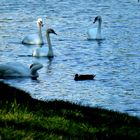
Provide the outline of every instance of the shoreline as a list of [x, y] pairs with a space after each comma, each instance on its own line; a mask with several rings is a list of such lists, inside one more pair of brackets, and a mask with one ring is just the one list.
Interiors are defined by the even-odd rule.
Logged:
[[0, 113], [1, 111], [0, 120], [0, 138], [5, 139], [20, 139], [30, 137], [30, 139], [72, 139], [117, 139], [121, 138], [140, 139], [140, 119], [137, 117], [131, 116], [125, 113], [121, 113], [105, 109], [94, 107], [87, 107], [68, 102], [62, 101], [41, 101], [33, 98], [26, 92], [11, 86], [0, 81]]

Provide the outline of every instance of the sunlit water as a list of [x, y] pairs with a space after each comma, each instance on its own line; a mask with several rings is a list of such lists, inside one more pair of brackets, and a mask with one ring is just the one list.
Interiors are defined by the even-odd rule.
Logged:
[[[128, 113], [135, 116], [140, 116], [140, 39], [140, 4], [135, 0], [90, 0], [79, 0], [75, 1], [71, 0], [67, 1], [59, 0], [1, 0], [0, 5], [0, 62], [18, 61], [28, 65], [35, 61], [37, 61], [43, 64], [44, 68], [39, 71], [40, 77], [36, 80], [31, 80], [30, 78], [16, 79], [8, 79], [3, 81], [28, 92], [35, 98], [45, 100], [52, 100], [57, 99], [66, 100], [87, 106], [100, 107]], [[44, 23], [43, 32], [43, 36], [46, 44], [42, 47], [47, 47], [45, 35], [46, 28], [52, 27], [58, 35], [51, 35], [51, 38], [55, 55], [54, 59], [51, 61], [46, 58], [35, 58], [31, 56], [32, 49], [39, 47], [35, 45], [29, 46], [21, 44], [23, 37], [28, 34], [36, 33], [36, 21], [38, 17], [43, 18]], [[105, 39], [101, 42], [91, 41], [87, 40], [87, 30], [97, 25], [98, 24], [93, 25], [92, 23], [96, 15], [101, 15], [103, 19], [102, 29], [102, 33]], [[74, 76], [76, 73], [85, 74], [96, 74], [95, 80], [91, 81], [74, 81]]]

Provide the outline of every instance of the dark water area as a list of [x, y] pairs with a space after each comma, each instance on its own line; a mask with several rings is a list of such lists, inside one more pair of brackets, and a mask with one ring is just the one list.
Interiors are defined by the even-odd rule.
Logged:
[[[140, 4], [135, 0], [125, 0], [121, 1], [107, 0], [85, 0], [70, 1], [56, 0], [24, 0], [26, 1], [18, 0], [1, 0], [0, 5], [0, 63], [15, 61], [29, 65], [36, 61], [43, 64], [45, 66], [39, 72], [39, 76], [38, 80], [33, 80], [29, 78], [7, 79], [3, 80], [3, 81], [30, 93], [32, 97], [43, 100], [52, 100], [59, 99], [66, 100], [87, 106], [95, 106], [127, 113], [136, 116], [140, 116], [140, 51]], [[47, 42], [45, 36], [46, 29], [52, 27], [58, 35], [56, 36], [51, 35], [51, 40], [55, 56], [51, 61], [47, 58], [36, 58], [31, 56], [32, 50], [39, 46], [35, 45], [30, 46], [28, 45], [23, 45], [21, 42], [25, 35], [32, 34], [37, 32], [36, 21], [40, 16], [43, 19], [44, 27], [42, 28], [44, 43], [43, 47], [47, 47]], [[92, 23], [94, 19], [97, 15], [102, 16], [102, 34], [105, 39], [100, 42], [87, 40], [87, 30], [98, 25]], [[74, 81], [74, 76], [76, 73], [85, 74], [96, 74], [95, 80], [89, 81]]]

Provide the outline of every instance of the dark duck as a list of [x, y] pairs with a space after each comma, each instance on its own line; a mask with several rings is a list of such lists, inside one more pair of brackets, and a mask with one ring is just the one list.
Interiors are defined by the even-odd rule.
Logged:
[[74, 80], [76, 81], [87, 80], [93, 80], [96, 75], [92, 74], [87, 74], [81, 75], [75, 74]]

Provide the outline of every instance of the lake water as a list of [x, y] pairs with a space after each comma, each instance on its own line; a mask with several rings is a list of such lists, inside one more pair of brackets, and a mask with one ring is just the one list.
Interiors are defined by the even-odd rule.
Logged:
[[[57, 99], [69, 101], [87, 106], [100, 107], [117, 111], [128, 113], [128, 114], [140, 117], [140, 4], [135, 0], [79, 0], [75, 1], [71, 0], [67, 1], [59, 0], [1, 0], [0, 5], [0, 63], [14, 61], [29, 65], [35, 61], [42, 63], [45, 66], [39, 72], [40, 75], [38, 80], [31, 80], [30, 78], [16, 79], [8, 79], [3, 81], [14, 86], [29, 92], [32, 97], [43, 100], [53, 100]], [[43, 18], [44, 26], [42, 30], [45, 43], [43, 47], [47, 46], [45, 35], [46, 29], [50, 27], [54, 29], [58, 35], [52, 35], [51, 39], [55, 56], [52, 60], [45, 58], [35, 58], [31, 56], [32, 50], [38, 46], [34, 45], [30, 46], [21, 44], [23, 37], [28, 34], [36, 33], [37, 29], [36, 24], [37, 17]], [[102, 33], [105, 38], [102, 42], [92, 41], [87, 40], [87, 36], [86, 32], [90, 28], [97, 26], [97, 24], [93, 25], [92, 22], [97, 15], [102, 16]], [[85, 74], [96, 74], [95, 80], [91, 81], [74, 81], [74, 76], [76, 73]]]

